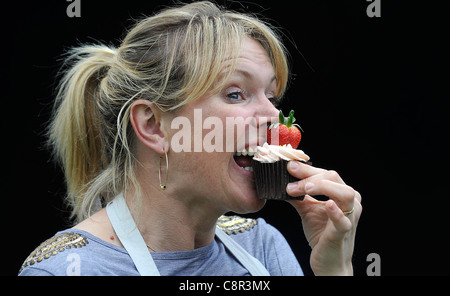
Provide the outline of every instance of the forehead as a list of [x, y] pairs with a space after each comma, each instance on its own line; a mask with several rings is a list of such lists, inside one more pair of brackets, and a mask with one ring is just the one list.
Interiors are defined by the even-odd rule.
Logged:
[[259, 42], [253, 39], [249, 38], [245, 38], [243, 42], [240, 54], [238, 58], [238, 63], [255, 63], [260, 65], [269, 66], [273, 69], [270, 58], [265, 50]]
[[[239, 56], [235, 59], [228, 60], [224, 65], [223, 74], [227, 73], [233, 76], [242, 76], [247, 79], [254, 78], [259, 78], [265, 81], [269, 80], [271, 82], [276, 79], [273, 66], [267, 53], [259, 42], [250, 38], [246, 38], [243, 43]], [[235, 68], [233, 69], [233, 73], [229, 73], [229, 72], [234, 63]]]

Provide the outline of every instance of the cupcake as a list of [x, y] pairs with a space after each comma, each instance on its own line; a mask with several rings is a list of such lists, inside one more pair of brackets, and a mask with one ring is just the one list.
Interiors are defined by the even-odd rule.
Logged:
[[281, 146], [277, 145], [270, 145], [266, 142], [263, 146], [259, 146], [256, 148], [256, 152], [252, 160], [252, 165], [254, 173], [257, 194], [260, 199], [272, 199], [276, 200], [299, 199], [303, 199], [303, 197], [291, 197], [286, 192], [286, 187], [288, 183], [300, 180], [289, 174], [287, 170], [287, 165], [290, 160], [302, 161], [306, 163], [309, 161], [309, 157], [301, 150], [293, 149], [291, 145], [289, 144]]
[[288, 183], [300, 180], [290, 175], [286, 168], [289, 161], [294, 160], [308, 163], [310, 157], [301, 150], [294, 149], [300, 144], [301, 137], [300, 126], [295, 124], [294, 111], [292, 110], [286, 119], [280, 110], [279, 123], [272, 124], [268, 129], [267, 134], [267, 139], [270, 142], [256, 148], [256, 152], [252, 160], [252, 166], [254, 173], [257, 194], [260, 199], [272, 199], [276, 200], [299, 199], [303, 199], [303, 197], [291, 197], [286, 192], [286, 187]]

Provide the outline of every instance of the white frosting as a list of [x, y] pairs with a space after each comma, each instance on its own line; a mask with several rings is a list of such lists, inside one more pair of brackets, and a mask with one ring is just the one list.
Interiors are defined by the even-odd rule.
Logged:
[[306, 162], [311, 158], [307, 155], [301, 150], [293, 149], [290, 144], [281, 146], [275, 145], [269, 145], [268, 143], [264, 143], [264, 146], [256, 146], [256, 152], [253, 158], [255, 160], [264, 163], [270, 163], [278, 161], [281, 159], [286, 161], [295, 160]]

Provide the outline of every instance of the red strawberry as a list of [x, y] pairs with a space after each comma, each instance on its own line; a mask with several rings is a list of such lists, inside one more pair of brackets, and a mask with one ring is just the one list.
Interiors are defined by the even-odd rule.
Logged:
[[295, 120], [294, 116], [294, 110], [291, 110], [289, 117], [285, 118], [282, 111], [280, 109], [279, 120], [281, 122], [270, 125], [267, 131], [267, 136], [268, 144], [279, 145], [285, 145], [289, 144], [295, 149], [297, 148], [300, 142], [301, 138], [301, 133], [299, 129], [301, 127], [297, 124], [294, 124]]

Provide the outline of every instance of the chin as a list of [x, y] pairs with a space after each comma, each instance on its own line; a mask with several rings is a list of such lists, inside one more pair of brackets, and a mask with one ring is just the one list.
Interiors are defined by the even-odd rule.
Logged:
[[253, 194], [249, 194], [245, 196], [243, 196], [244, 191], [243, 191], [237, 196], [234, 199], [235, 202], [230, 210], [238, 214], [245, 214], [257, 212], [261, 210], [264, 206], [266, 202], [266, 200], [259, 199], [256, 195], [256, 192], [253, 188]]
[[244, 214], [257, 212], [263, 208], [266, 202], [266, 200], [258, 198], [256, 190], [254, 180], [242, 179], [238, 184], [234, 183], [231, 194], [232, 195], [230, 199], [232, 201], [230, 206], [230, 210], [238, 214]]

